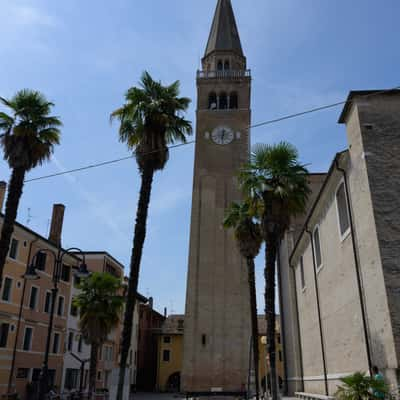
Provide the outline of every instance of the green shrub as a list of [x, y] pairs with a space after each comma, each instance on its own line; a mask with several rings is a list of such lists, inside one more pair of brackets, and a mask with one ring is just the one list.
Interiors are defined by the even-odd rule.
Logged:
[[355, 374], [345, 377], [341, 379], [343, 385], [339, 386], [335, 396], [338, 400], [355, 400], [378, 399], [384, 399], [388, 392], [388, 388], [383, 380], [378, 380], [372, 377], [368, 376], [364, 373], [360, 372], [356, 372]]

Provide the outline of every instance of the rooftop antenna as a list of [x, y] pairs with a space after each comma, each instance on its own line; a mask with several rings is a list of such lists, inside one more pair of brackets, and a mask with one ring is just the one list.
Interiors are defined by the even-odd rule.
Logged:
[[50, 227], [50, 219], [48, 219], [47, 222], [47, 228], [46, 229], [47, 233], [47, 237], [48, 237], [50, 232], [49, 233]]
[[31, 222], [32, 218], [34, 218], [34, 217], [31, 213], [31, 209], [30, 206], [27, 210], [27, 216], [26, 225], [29, 225]]
[[203, 70], [202, 69], [201, 58], [200, 51], [198, 51], [198, 55], [199, 67], [199, 71]]

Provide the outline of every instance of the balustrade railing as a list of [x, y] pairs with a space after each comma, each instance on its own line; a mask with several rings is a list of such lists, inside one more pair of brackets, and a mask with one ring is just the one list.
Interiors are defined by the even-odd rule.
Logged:
[[197, 78], [200, 79], [228, 79], [226, 78], [233, 79], [240, 79], [244, 78], [251, 77], [251, 70], [227, 70], [225, 71], [197, 71]]

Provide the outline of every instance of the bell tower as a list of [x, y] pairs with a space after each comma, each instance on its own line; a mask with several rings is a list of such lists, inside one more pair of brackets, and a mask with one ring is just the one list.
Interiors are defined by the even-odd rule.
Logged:
[[231, 202], [240, 199], [236, 178], [238, 170], [249, 158], [250, 93], [251, 83], [250, 71], [246, 69], [246, 62], [230, 0], [218, 0], [209, 38], [202, 62], [202, 70], [197, 72], [197, 87], [198, 91], [196, 141], [188, 275], [187, 285], [182, 384], [185, 392], [208, 392], [213, 391], [236, 392], [243, 391], [246, 384], [249, 365], [249, 351], [251, 331], [249, 293], [245, 263], [240, 255], [232, 232], [224, 230], [222, 226], [225, 210]]

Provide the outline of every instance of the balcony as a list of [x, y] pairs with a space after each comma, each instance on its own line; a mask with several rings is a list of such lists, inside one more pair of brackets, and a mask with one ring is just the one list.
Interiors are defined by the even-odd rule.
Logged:
[[214, 79], [218, 80], [227, 79], [239, 80], [245, 78], [251, 78], [251, 70], [229, 70], [225, 71], [197, 71], [197, 79]]

